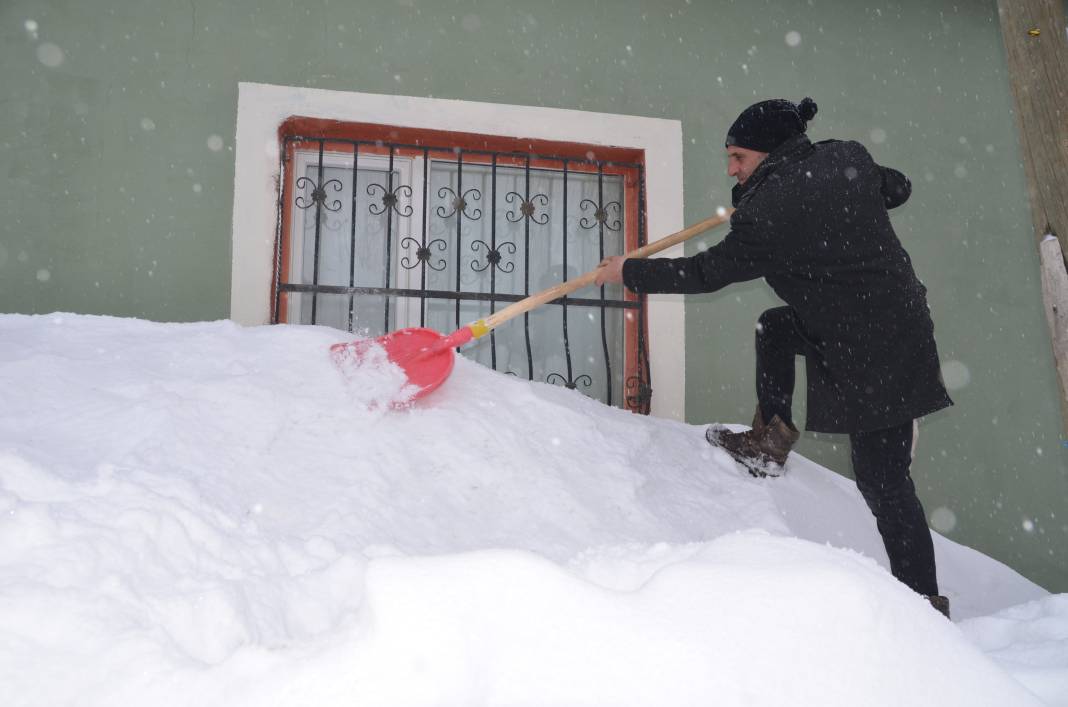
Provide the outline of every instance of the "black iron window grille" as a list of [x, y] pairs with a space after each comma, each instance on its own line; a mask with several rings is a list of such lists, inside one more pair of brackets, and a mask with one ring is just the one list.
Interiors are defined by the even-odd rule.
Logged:
[[[283, 138], [272, 322], [328, 325], [369, 337], [407, 326], [427, 326], [446, 333], [532, 294], [592, 269], [604, 257], [644, 244], [644, 165], [574, 157], [293, 135]], [[644, 298], [629, 296], [617, 285], [584, 290], [536, 309], [463, 350], [464, 355], [502, 372], [576, 389], [610, 404], [647, 414], [651, 397]]]

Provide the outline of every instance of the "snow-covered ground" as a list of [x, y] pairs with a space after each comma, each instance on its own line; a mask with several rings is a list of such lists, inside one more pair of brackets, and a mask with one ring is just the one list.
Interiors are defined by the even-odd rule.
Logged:
[[872, 518], [850, 481], [795, 455], [783, 479], [754, 480], [703, 441], [702, 428], [620, 412], [561, 388], [519, 381], [461, 360], [446, 385], [415, 408], [397, 411], [381, 404], [398, 383], [386, 367], [338, 372], [326, 350], [344, 334], [315, 326], [242, 328], [227, 322], [184, 324], [59, 314], [44, 316], [0, 315], [0, 692], [3, 705], [864, 705], [1068, 705], [1068, 595], [1051, 595], [990, 558], [936, 535], [941, 586], [954, 602], [952, 624], [890, 576]]

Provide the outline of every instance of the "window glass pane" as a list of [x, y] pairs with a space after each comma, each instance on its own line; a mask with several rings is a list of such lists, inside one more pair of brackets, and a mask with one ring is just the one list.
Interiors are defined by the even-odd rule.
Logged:
[[[321, 180], [318, 156], [316, 152], [305, 157], [302, 173], [297, 180], [295, 233], [299, 234], [290, 268], [290, 282], [305, 285], [386, 287], [395, 283], [398, 264], [387, 261], [387, 241], [390, 261], [395, 261], [402, 226], [408, 193], [400, 193], [400, 209], [392, 209], [383, 204], [383, 195], [396, 192], [401, 183], [399, 171], [394, 171], [391, 193], [389, 175], [385, 169], [359, 166], [354, 202], [352, 184], [352, 155], [325, 155]], [[314, 323], [348, 330], [350, 325], [350, 297], [321, 295], [314, 299], [310, 296], [300, 298], [299, 318], [302, 323]], [[387, 323], [385, 298], [378, 295], [361, 295], [351, 300], [352, 330], [376, 337], [392, 328], [396, 320], [396, 308], [391, 306]]]
[[[531, 169], [529, 188], [525, 168], [497, 165], [495, 203], [491, 166], [479, 164], [431, 161], [430, 186], [429, 239], [440, 239], [450, 254], [448, 272], [428, 274], [428, 288], [456, 290], [456, 255], [459, 242], [461, 290], [488, 293], [492, 286], [497, 293], [530, 294], [578, 276], [594, 268], [604, 256], [624, 253], [623, 186], [620, 176], [570, 172], [566, 176], [567, 273], [564, 269], [565, 179], [562, 170]], [[494, 244], [501, 259], [496, 267], [489, 269], [487, 258]], [[623, 289], [618, 284], [606, 288], [606, 298], [621, 298]], [[597, 217], [599, 210], [604, 214], [603, 227]]]
[[[429, 233], [452, 253], [449, 271], [429, 275], [428, 287], [457, 291], [457, 275], [460, 291], [528, 295], [591, 271], [604, 256], [624, 253], [623, 186], [620, 176], [561, 171], [497, 165], [495, 195], [492, 166], [433, 161], [430, 174], [431, 194], [436, 198], [429, 220]], [[526, 322], [521, 319], [505, 324], [493, 338], [464, 349], [465, 355], [503, 371], [538, 380], [569, 384], [604, 400], [611, 384], [613, 399], [619, 400], [622, 388], [623, 339], [622, 310], [607, 311], [602, 335], [600, 308], [569, 306], [567, 341], [565, 346], [562, 306], [546, 306], [532, 312]], [[456, 308], [432, 305], [432, 320], [451, 329], [491, 312], [487, 303]], [[622, 287], [616, 284], [605, 288], [606, 299], [622, 299]], [[589, 287], [573, 296], [592, 299], [601, 296], [598, 290]], [[572, 362], [570, 379], [566, 362], [569, 346]], [[527, 354], [527, 338], [530, 342], [530, 361]], [[460, 256], [457, 274], [457, 242]], [[606, 366], [605, 343], [609, 349]]]

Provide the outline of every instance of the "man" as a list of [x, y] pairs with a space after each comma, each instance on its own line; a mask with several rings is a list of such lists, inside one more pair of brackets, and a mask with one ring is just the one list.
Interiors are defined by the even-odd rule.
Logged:
[[601, 263], [596, 283], [621, 282], [635, 293], [696, 293], [717, 291], [726, 285], [763, 277], [786, 305], [763, 312], [756, 328], [756, 377], [757, 407], [751, 430], [736, 433], [716, 424], [705, 435], [756, 476], [779, 475], [799, 434], [791, 416], [795, 355], [805, 356], [808, 385], [807, 430], [849, 434], [856, 483], [875, 517], [895, 577], [930, 600], [933, 606], [949, 617], [948, 600], [938, 593], [932, 539], [909, 472], [915, 419], [953, 404], [943, 386], [926, 293], [891, 225], [887, 211], [904, 203], [912, 192], [910, 182], [898, 171], [877, 165], [860, 143], [841, 141], [810, 142], [804, 133], [818, 106], [808, 97], [798, 105], [779, 99], [760, 102], [742, 112], [727, 134], [728, 175], [736, 178], [730, 233], [718, 244], [691, 258], [641, 260], [610, 256]]

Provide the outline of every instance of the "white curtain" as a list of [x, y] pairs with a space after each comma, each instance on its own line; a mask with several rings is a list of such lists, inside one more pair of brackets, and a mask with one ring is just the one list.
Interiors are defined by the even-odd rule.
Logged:
[[[351, 155], [348, 167], [324, 165], [321, 183], [317, 163], [307, 165], [303, 175], [307, 181], [298, 180], [306, 195], [297, 198], [296, 206], [311, 205], [298, 211], [301, 256], [293, 263], [298, 283], [341, 286], [387, 287], [386, 274], [395, 275], [396, 265], [386, 261], [387, 225], [392, 231], [390, 260], [395, 260], [399, 229], [406, 227], [395, 210], [388, 225], [386, 208], [381, 205], [382, 192], [389, 187], [388, 171], [361, 167], [357, 174], [355, 210], [353, 201]], [[290, 320], [312, 324], [313, 299], [315, 311], [314, 323], [349, 330], [350, 297], [346, 295], [322, 294], [314, 296], [307, 294], [299, 296], [298, 317]], [[392, 312], [387, 326], [385, 315], [386, 296], [364, 294], [352, 298], [352, 329], [374, 337], [392, 328], [395, 318]], [[317, 277], [315, 272], [316, 216], [318, 210], [319, 266]], [[318, 207], [312, 195], [316, 184], [325, 190], [325, 198]], [[394, 192], [401, 188], [399, 173], [394, 171]], [[355, 260], [352, 259], [352, 244], [355, 240]], [[356, 226], [353, 239], [353, 215]]]
[[[431, 210], [428, 240], [439, 237], [448, 245], [449, 267], [428, 277], [428, 289], [456, 289], [457, 218], [460, 223], [460, 284], [463, 291], [520, 295], [532, 294], [592, 270], [601, 259], [603, 231], [603, 251], [605, 255], [623, 253], [623, 195], [620, 177], [568, 171], [566, 178], [566, 225], [565, 220], [565, 176], [561, 170], [531, 169], [528, 186], [525, 168], [497, 166], [495, 198], [490, 166], [466, 164], [460, 169], [452, 162], [433, 162], [430, 174], [431, 202], [441, 206]], [[562, 305], [546, 305], [499, 328], [491, 340], [489, 336], [464, 350], [464, 354], [482, 363], [524, 378], [567, 384], [600, 399], [607, 399], [610, 369], [613, 402], [618, 404], [622, 384], [623, 336], [623, 309], [604, 308], [604, 338], [601, 330], [602, 308], [568, 305], [566, 343]], [[456, 305], [435, 299], [428, 307], [428, 326], [447, 332], [457, 327]], [[492, 313], [488, 301], [461, 302], [460, 325]], [[467, 203], [463, 215], [456, 214], [451, 202], [458, 190]], [[574, 293], [575, 298], [593, 299], [601, 297], [596, 287]], [[606, 287], [606, 300], [622, 298], [619, 286]], [[494, 241], [501, 260], [495, 265], [488, 261]], [[604, 229], [595, 214], [602, 203], [605, 207]], [[502, 302], [492, 308], [498, 310], [510, 303]], [[605, 365], [605, 343], [610, 357]], [[564, 271], [565, 246], [568, 266]], [[569, 377], [568, 353], [572, 364]]]

